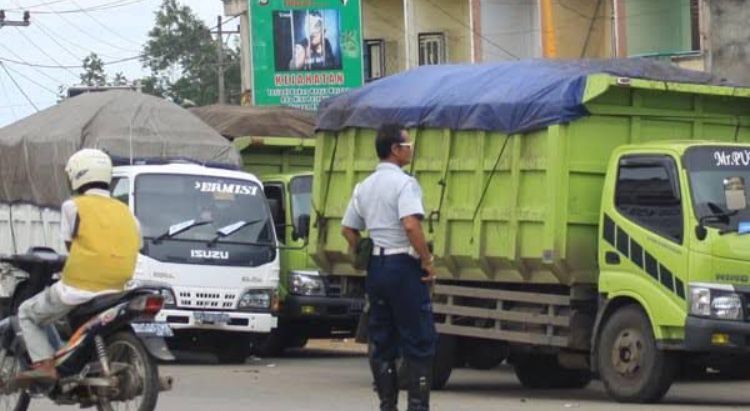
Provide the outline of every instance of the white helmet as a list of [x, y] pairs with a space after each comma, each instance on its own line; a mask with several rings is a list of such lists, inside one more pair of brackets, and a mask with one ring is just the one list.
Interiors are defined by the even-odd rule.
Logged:
[[112, 177], [112, 162], [110, 157], [103, 151], [96, 149], [82, 149], [71, 156], [68, 161], [65, 170], [68, 176], [71, 186], [74, 191], [86, 184], [99, 182], [110, 185]]

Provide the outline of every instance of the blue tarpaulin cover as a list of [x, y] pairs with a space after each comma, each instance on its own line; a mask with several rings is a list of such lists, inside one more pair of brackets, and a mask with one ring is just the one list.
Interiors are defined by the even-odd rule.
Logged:
[[682, 69], [669, 64], [645, 59], [571, 60], [536, 60], [479, 64], [426, 66], [378, 80], [360, 88], [324, 100], [318, 109], [317, 130], [337, 131], [349, 127], [376, 128], [385, 123], [397, 123], [407, 127], [444, 128], [456, 130], [480, 130], [516, 133], [538, 129], [552, 124], [567, 123], [588, 114], [582, 100], [588, 74], [607, 73], [615, 76], [702, 84], [730, 85], [724, 81], [706, 73]]

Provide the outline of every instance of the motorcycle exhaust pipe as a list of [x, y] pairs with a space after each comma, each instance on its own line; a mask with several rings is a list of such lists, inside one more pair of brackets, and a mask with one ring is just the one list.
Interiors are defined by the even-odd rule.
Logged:
[[171, 376], [160, 376], [159, 379], [159, 391], [162, 392], [171, 390], [173, 386], [173, 377]]

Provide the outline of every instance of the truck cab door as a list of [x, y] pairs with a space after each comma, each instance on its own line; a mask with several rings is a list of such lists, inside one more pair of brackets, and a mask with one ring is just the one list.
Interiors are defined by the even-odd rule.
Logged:
[[676, 159], [668, 154], [625, 154], [620, 156], [610, 173], [617, 173], [609, 176], [603, 198], [602, 239], [599, 256], [601, 270], [600, 291], [607, 293], [610, 299], [620, 295], [637, 299], [644, 307], [652, 321], [657, 338], [668, 338], [669, 327], [683, 327], [686, 310], [686, 292], [689, 256], [685, 233], [685, 212], [682, 200], [683, 196]]
[[275, 203], [278, 206], [272, 212], [272, 217], [274, 221], [277, 237], [279, 241], [285, 244], [288, 242], [287, 236], [286, 211], [287, 208], [285, 203], [284, 184], [280, 182], [266, 182], [264, 185], [264, 190], [266, 198], [271, 202]]

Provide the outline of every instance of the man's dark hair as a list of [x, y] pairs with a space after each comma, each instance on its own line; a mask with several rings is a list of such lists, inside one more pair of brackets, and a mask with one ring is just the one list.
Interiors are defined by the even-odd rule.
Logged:
[[384, 124], [378, 129], [375, 143], [376, 151], [380, 160], [384, 160], [390, 156], [392, 145], [404, 142], [402, 135], [402, 131], [406, 129], [398, 124], [392, 123], [390, 124]]

